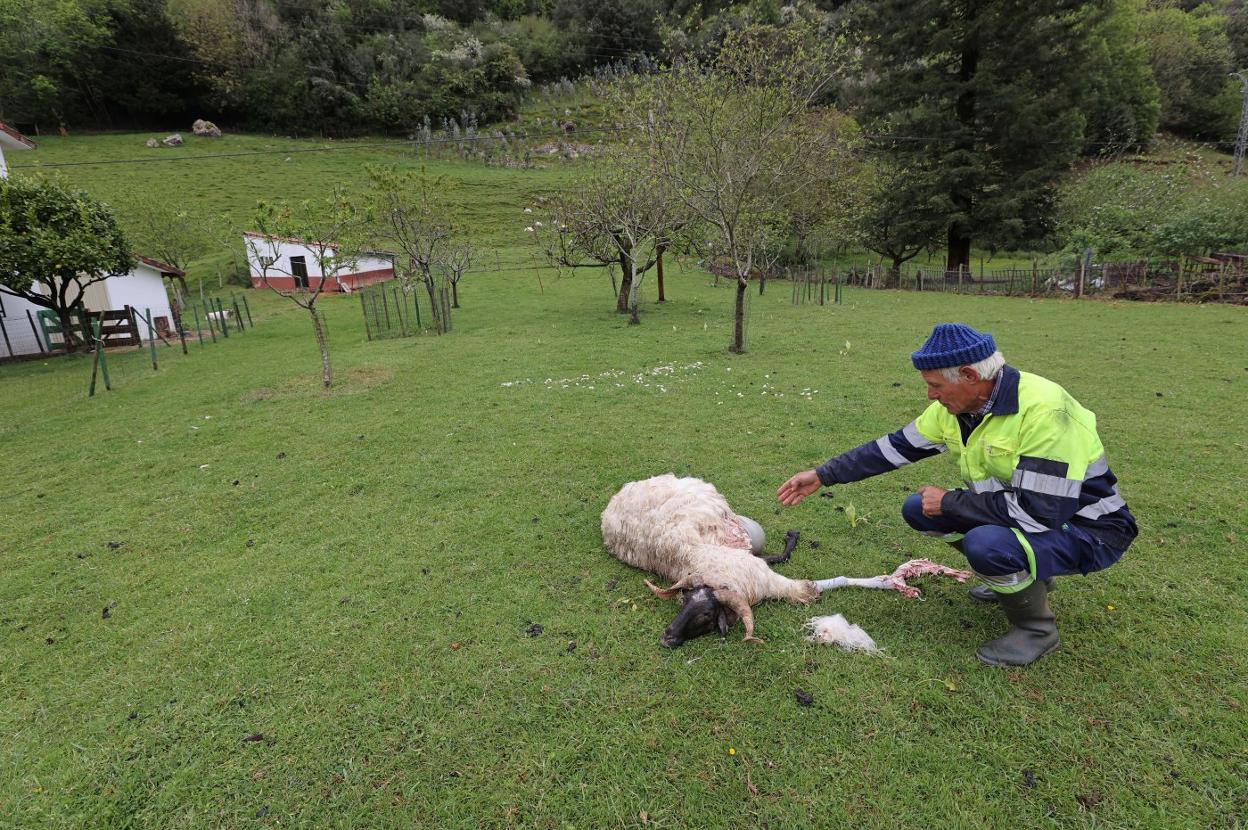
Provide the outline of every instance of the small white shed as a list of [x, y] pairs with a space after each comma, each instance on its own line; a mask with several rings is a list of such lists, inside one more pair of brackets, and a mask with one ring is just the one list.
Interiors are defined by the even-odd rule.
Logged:
[[145, 342], [152, 337], [143, 319], [146, 312], [150, 310], [156, 332], [167, 338], [176, 333], [173, 314], [164, 280], [165, 276], [185, 276], [181, 270], [156, 260], [136, 254], [137, 264], [127, 275], [111, 277], [86, 287], [82, 302], [89, 311], [96, 312], [124, 310], [128, 306], [135, 309], [140, 337]]
[[[350, 292], [359, 288], [394, 278], [394, 255], [388, 252], [365, 251], [344, 259], [343, 265], [324, 274], [318, 263], [318, 251], [303, 239], [274, 237], [247, 231], [243, 234], [251, 282], [254, 288], [263, 288], [266, 284], [280, 291], [315, 290], [324, 280], [323, 293]], [[328, 251], [332, 256], [338, 252], [332, 246]], [[267, 275], [264, 266], [268, 262]]]

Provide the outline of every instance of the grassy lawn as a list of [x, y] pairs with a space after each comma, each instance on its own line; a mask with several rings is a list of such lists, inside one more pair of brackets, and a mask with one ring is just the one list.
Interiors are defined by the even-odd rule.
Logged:
[[[527, 193], [557, 184], [561, 170], [522, 172], [445, 164], [479, 203], [481, 240], [498, 247], [505, 270], [466, 276], [453, 334], [367, 343], [356, 298], [325, 299], [337, 385], [328, 393], [317, 388], [318, 358], [307, 316], [271, 294], [250, 293], [256, 328], [186, 355], [164, 348], [158, 373], [139, 351], [110, 357], [114, 391], [86, 398], [89, 365], [83, 358], [0, 366], [0, 446], [7, 461], [6, 508], [0, 516], [0, 826], [25, 828], [236, 827], [726, 827], [1242, 827], [1248, 819], [1248, 591], [1242, 583], [1248, 318], [1243, 308], [1048, 301], [848, 290], [844, 306], [792, 306], [784, 283], [751, 300], [748, 355], [729, 356], [731, 293], [695, 271], [669, 270], [667, 304], [656, 304], [648, 281], [642, 326], [626, 326], [600, 273], [537, 282], [516, 230]], [[902, 497], [921, 484], [954, 485], [957, 470], [940, 458], [781, 509], [773, 492], [788, 475], [909, 421], [926, 402], [907, 357], [934, 323], [955, 318], [993, 331], [1011, 363], [1061, 382], [1099, 416], [1101, 433], [1142, 536], [1117, 566], [1092, 577], [1064, 579], [1053, 599], [1064, 648], [1025, 671], [988, 670], [974, 660], [974, 646], [1004, 630], [999, 611], [972, 604], [957, 584], [928, 580], [922, 603], [879, 592], [831, 592], [812, 609], [768, 603], [755, 611], [762, 646], [706, 637], [670, 652], [657, 639], [675, 610], [603, 550], [597, 524], [607, 500], [623, 482], [667, 471], [706, 478], [767, 530], [774, 549], [792, 527], [806, 539], [783, 572], [801, 577], [880, 574], [917, 555], [960, 566], [958, 554], [903, 527]], [[100, 195], [121, 172], [235, 210], [254, 198], [355, 174], [363, 150], [294, 156], [286, 169], [226, 167], [226, 161], [80, 168], [72, 176]], [[838, 611], [869, 631], [892, 659], [853, 656], [802, 641], [802, 621]], [[842, 510], [850, 504], [869, 521], [851, 528]]]

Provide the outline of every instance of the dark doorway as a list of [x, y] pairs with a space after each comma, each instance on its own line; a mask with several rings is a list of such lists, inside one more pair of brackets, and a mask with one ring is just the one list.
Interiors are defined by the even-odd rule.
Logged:
[[291, 268], [290, 268], [294, 283], [294, 288], [306, 289], [309, 287], [306, 260], [305, 256], [292, 256], [290, 259]]

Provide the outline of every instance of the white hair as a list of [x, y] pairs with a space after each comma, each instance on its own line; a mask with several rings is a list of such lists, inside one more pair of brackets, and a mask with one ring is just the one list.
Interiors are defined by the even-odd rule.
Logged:
[[[999, 350], [988, 357], [975, 363], [967, 364], [975, 373], [980, 380], [988, 380], [996, 378], [1005, 364], [1005, 359]], [[959, 373], [961, 366], [954, 366], [938, 370], [945, 379], [951, 382], [959, 382], [963, 379]]]

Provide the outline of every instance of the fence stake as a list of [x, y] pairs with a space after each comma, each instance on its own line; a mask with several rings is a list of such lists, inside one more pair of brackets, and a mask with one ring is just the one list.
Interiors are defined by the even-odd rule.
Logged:
[[395, 301], [396, 311], [396, 315], [399, 319], [401, 336], [406, 337], [406, 324], [400, 299], [397, 288], [392, 289]]
[[145, 321], [149, 330], [149, 347], [154, 371], [158, 369], [155, 345], [155, 332], [152, 323], [150, 308], [145, 308]]
[[244, 331], [244, 325], [242, 315], [239, 307], [237, 298], [235, 294], [231, 292], [232, 303], [235, 313], [236, 320], [239, 332]]
[[214, 299], [218, 314], [218, 320], [223, 337], [228, 339], [229, 335], [229, 328], [223, 304], [219, 297]]
[[200, 323], [196, 306], [192, 302], [191, 307], [195, 321], [196, 332], [201, 349], [204, 345]]
[[14, 356], [7, 332], [3, 322], [3, 318], [0, 318], [0, 333], [2, 333], [4, 341], [10, 357]]
[[247, 315], [248, 327], [254, 328], [254, 322], [251, 315], [247, 298], [245, 294], [242, 297], [244, 309]]
[[178, 330], [182, 351], [184, 355], [188, 354], [184, 328], [179, 319]]
[[26, 312], [35, 340], [40, 350], [41, 354], [48, 354], [39, 335], [38, 329], [28, 307]]
[[365, 299], [365, 295], [362, 291], [360, 295], [362, 313], [366, 329], [366, 336], [369, 343], [372, 340], [371, 331], [368, 318], [367, 307]]

